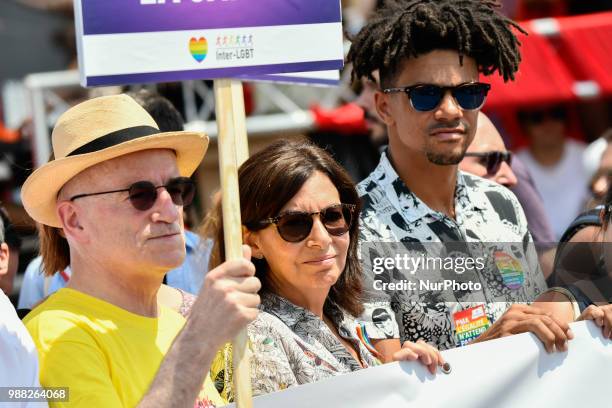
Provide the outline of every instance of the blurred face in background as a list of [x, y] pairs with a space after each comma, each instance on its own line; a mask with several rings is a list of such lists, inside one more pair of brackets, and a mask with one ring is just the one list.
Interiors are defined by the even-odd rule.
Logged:
[[526, 111], [521, 114], [523, 127], [531, 143], [532, 150], [544, 151], [557, 148], [563, 145], [566, 138], [566, 121], [567, 115], [564, 106], [556, 106], [546, 109]]
[[364, 116], [371, 139], [377, 145], [386, 144], [387, 138], [387, 133], [386, 126], [378, 114], [375, 103], [375, 94], [379, 89], [379, 75], [377, 70], [373, 74], [375, 81], [373, 81], [367, 78], [362, 78], [358, 97], [355, 102], [359, 106], [364, 110]]
[[612, 145], [609, 144], [603, 154], [596, 174], [591, 178], [590, 189], [594, 198], [599, 201], [603, 200], [612, 180]]
[[517, 184], [517, 179], [511, 167], [511, 162], [504, 159], [509, 159], [508, 153], [502, 138], [493, 123], [483, 113], [479, 113], [478, 122], [475, 138], [467, 149], [466, 155], [459, 165], [460, 170], [481, 177], [488, 179], [510, 188]]
[[9, 261], [9, 256], [10, 251], [8, 245], [5, 243], [0, 243], [0, 288], [7, 296], [11, 294], [13, 289], [13, 282], [15, 274], [17, 267], [16, 268], [17, 263], [13, 262], [13, 266]]

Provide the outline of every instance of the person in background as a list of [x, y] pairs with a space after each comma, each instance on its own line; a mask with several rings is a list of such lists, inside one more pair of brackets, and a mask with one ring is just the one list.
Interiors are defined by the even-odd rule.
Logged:
[[591, 198], [587, 206], [587, 210], [578, 215], [564, 231], [559, 243], [555, 259], [553, 272], [547, 281], [550, 286], [560, 286], [576, 280], [576, 275], [581, 276], [588, 280], [592, 276], [596, 276], [600, 274], [603, 267], [603, 248], [609, 244], [604, 243], [603, 222], [603, 215], [606, 210], [606, 195], [610, 190], [612, 175], [612, 148], [610, 144], [612, 137], [612, 130], [611, 128], [585, 150], [584, 163], [589, 165], [592, 174], [589, 186], [591, 193]]
[[516, 154], [528, 168], [541, 195], [555, 235], [555, 240], [559, 240], [569, 224], [584, 208], [586, 197], [586, 187], [588, 182], [585, 170], [582, 164], [582, 155], [585, 148], [584, 143], [567, 138], [567, 110], [562, 104], [545, 108], [518, 112], [518, 119], [529, 141], [529, 146]]
[[467, 149], [463, 159], [459, 164], [459, 169], [474, 175], [491, 180], [508, 188], [515, 187], [518, 182], [517, 178], [512, 168], [512, 153], [507, 150], [501, 136], [494, 125], [484, 113], [479, 111], [478, 122], [474, 138]]
[[21, 245], [21, 240], [10, 220], [8, 213], [4, 207], [0, 207], [0, 216], [2, 219], [4, 227], [4, 241], [7, 246], [10, 253], [7, 269], [7, 273], [3, 275], [0, 274], [0, 289], [6, 294], [10, 295], [13, 293], [14, 281], [19, 264], [19, 257]]
[[[23, 387], [40, 387], [38, 375], [39, 371], [39, 364], [36, 349], [31, 337], [22, 323], [2, 287], [0, 287], [0, 387], [8, 387], [12, 388]], [[0, 223], [0, 279], [8, 273], [11, 254], [5, 239], [5, 226], [2, 217]], [[12, 407], [47, 407], [46, 401], [34, 403], [28, 401], [12, 403]]]
[[18, 304], [18, 309], [23, 310], [30, 310], [44, 299], [58, 290], [67, 286], [71, 275], [71, 271], [69, 265], [64, 269], [49, 276], [45, 276], [43, 265], [42, 255], [38, 255], [30, 261], [25, 271], [19, 295]]
[[612, 188], [607, 191], [603, 206], [599, 213], [600, 223], [596, 237], [589, 242], [569, 242], [561, 253], [560, 258], [555, 265], [555, 279], [550, 290], [541, 295], [533, 305], [548, 311], [556, 318], [562, 321], [569, 322], [583, 320], [592, 320], [601, 327], [605, 338], [612, 339], [612, 210]]
[[[357, 319], [363, 310], [361, 268], [357, 255], [359, 198], [348, 173], [323, 150], [308, 142], [280, 140], [250, 157], [239, 169], [239, 178], [243, 241], [251, 247], [257, 275], [262, 281], [260, 314], [247, 328], [252, 351], [251, 364], [252, 387], [255, 395], [265, 394], [378, 365], [377, 353], [368, 341]], [[406, 342], [394, 356], [395, 360], [418, 360], [433, 373], [445, 363], [438, 351], [421, 341], [416, 343]], [[211, 268], [223, 259], [222, 205], [218, 201], [208, 220], [203, 232], [217, 243], [213, 255]], [[212, 376], [222, 386], [221, 395], [233, 400], [231, 356], [226, 349], [213, 365]], [[382, 315], [378, 314], [378, 324], [388, 328]]]
[[[591, 198], [586, 207], [593, 208], [599, 205], [603, 204], [607, 192], [612, 184], [612, 143], [612, 129], [608, 129], [602, 136], [593, 143], [601, 146], [593, 146], [593, 150], [598, 150], [602, 153], [596, 155], [598, 156], [595, 162], [591, 156], [587, 159], [596, 166], [590, 178], [589, 187], [591, 194]], [[587, 150], [591, 150], [591, 145], [588, 146]], [[585, 151], [585, 157], [588, 152]]]
[[372, 143], [381, 149], [388, 144], [388, 138], [386, 126], [378, 114], [376, 109], [374, 95], [380, 89], [379, 82], [379, 75], [377, 71], [372, 74], [372, 79], [367, 78], [363, 78], [357, 83], [358, 85], [355, 90], [357, 94], [356, 104], [362, 108], [364, 112], [364, 117]]
[[496, 127], [484, 113], [480, 112], [475, 137], [467, 150], [464, 158], [459, 165], [460, 170], [494, 181], [508, 188], [514, 192], [524, 211], [528, 223], [528, 227], [537, 249], [541, 268], [546, 279], [551, 273], [553, 267], [555, 240], [541, 197], [530, 175], [528, 170], [518, 157], [514, 157], [506, 148], [503, 140]]

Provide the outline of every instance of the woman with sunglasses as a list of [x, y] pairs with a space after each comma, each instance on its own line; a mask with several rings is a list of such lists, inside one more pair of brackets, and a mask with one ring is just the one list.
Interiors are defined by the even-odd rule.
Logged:
[[[257, 276], [262, 283], [260, 315], [247, 329], [253, 353], [251, 361], [252, 384], [254, 395], [270, 393], [292, 386], [311, 382], [380, 364], [376, 352], [369, 343], [356, 319], [363, 312], [361, 270], [357, 254], [358, 224], [360, 202], [353, 184], [347, 173], [324, 151], [307, 142], [282, 140], [249, 158], [239, 169], [240, 200], [244, 243], [251, 247]], [[424, 343], [408, 343], [395, 355], [396, 359], [421, 361], [433, 372], [444, 363], [438, 351]], [[221, 206], [218, 202], [204, 226], [205, 234], [215, 239], [211, 267], [223, 260], [223, 232], [221, 224]], [[229, 350], [225, 350], [213, 365], [212, 378], [224, 388], [219, 391], [229, 399], [233, 399]]]

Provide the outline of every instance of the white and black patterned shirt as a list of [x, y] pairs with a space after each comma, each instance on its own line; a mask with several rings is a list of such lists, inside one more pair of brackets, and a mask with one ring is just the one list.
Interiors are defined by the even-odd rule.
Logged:
[[[334, 324], [339, 335], [353, 345], [360, 358], [359, 363], [340, 341], [323, 320], [308, 310], [294, 304], [282, 297], [268, 291], [261, 291], [260, 312], [256, 320], [247, 326], [251, 356], [251, 380], [253, 395], [257, 396], [283, 390], [289, 387], [319, 381], [330, 377], [381, 364], [375, 355], [376, 351], [359, 336], [361, 327], [357, 320], [332, 301], [326, 301], [323, 312]], [[218, 354], [211, 368], [211, 375], [220, 394], [229, 401], [234, 400], [231, 349], [227, 348]]]
[[[503, 314], [512, 303], [531, 303], [546, 287], [522, 208], [511, 191], [501, 185], [459, 171], [455, 193], [455, 219], [433, 210], [411, 192], [396, 173], [384, 151], [378, 167], [358, 185], [358, 192], [364, 202], [360, 220], [360, 242], [366, 289], [366, 311], [362, 317], [368, 336], [373, 339], [400, 338], [402, 342], [422, 339], [442, 350], [465, 344], [472, 340]], [[408, 272], [397, 267], [375, 270], [376, 258], [392, 258], [404, 252], [416, 256], [414, 251], [424, 256], [442, 259], [456, 258], [458, 253], [482, 260], [481, 268], [459, 273], [459, 269], [434, 270], [420, 267]], [[467, 290], [463, 287], [441, 290], [433, 289], [427, 283], [448, 281], [479, 283], [481, 288]], [[381, 282], [398, 282], [405, 278], [415, 281], [416, 287], [397, 290], [381, 290]], [[484, 306], [485, 316], [460, 326], [461, 315]]]

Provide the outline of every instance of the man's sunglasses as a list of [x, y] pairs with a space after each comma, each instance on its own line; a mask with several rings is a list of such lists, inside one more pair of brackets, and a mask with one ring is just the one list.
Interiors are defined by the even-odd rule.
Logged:
[[489, 152], [471, 152], [465, 153], [465, 157], [476, 157], [480, 159], [479, 161], [485, 166], [487, 171], [487, 175], [491, 176], [496, 174], [499, 170], [503, 162], [506, 162], [510, 167], [512, 160], [512, 153], [507, 151], [506, 152], [498, 151], [491, 151]]
[[263, 228], [270, 224], [275, 224], [279, 234], [285, 241], [295, 243], [302, 241], [310, 235], [314, 222], [314, 216], [319, 215], [321, 222], [329, 234], [335, 236], [340, 236], [348, 232], [351, 226], [353, 218], [353, 213], [356, 207], [354, 204], [337, 204], [323, 209], [317, 212], [303, 212], [293, 211], [284, 213], [278, 216], [257, 222], [245, 224], [248, 228], [254, 230]]
[[491, 86], [485, 83], [474, 82], [461, 84], [457, 86], [441, 86], [430, 84], [419, 84], [405, 87], [393, 88], [389, 88], [382, 90], [385, 94], [402, 92], [406, 93], [413, 108], [418, 111], [424, 112], [434, 110], [441, 102], [448, 90], [459, 106], [464, 110], [476, 110], [482, 107], [485, 101]]
[[148, 210], [154, 206], [158, 196], [158, 189], [165, 188], [175, 205], [188, 206], [194, 198], [195, 188], [194, 182], [190, 178], [184, 177], [177, 177], [169, 180], [165, 185], [157, 186], [148, 181], [138, 181], [129, 186], [129, 188], [109, 191], [76, 195], [70, 198], [70, 202], [84, 197], [123, 192], [128, 192], [130, 202], [135, 209], [142, 211]]
[[567, 114], [565, 108], [562, 106], [558, 106], [548, 109], [529, 111], [524, 111], [519, 114], [522, 120], [528, 123], [533, 124], [540, 124], [548, 119], [551, 119], [557, 121], [565, 121]]

